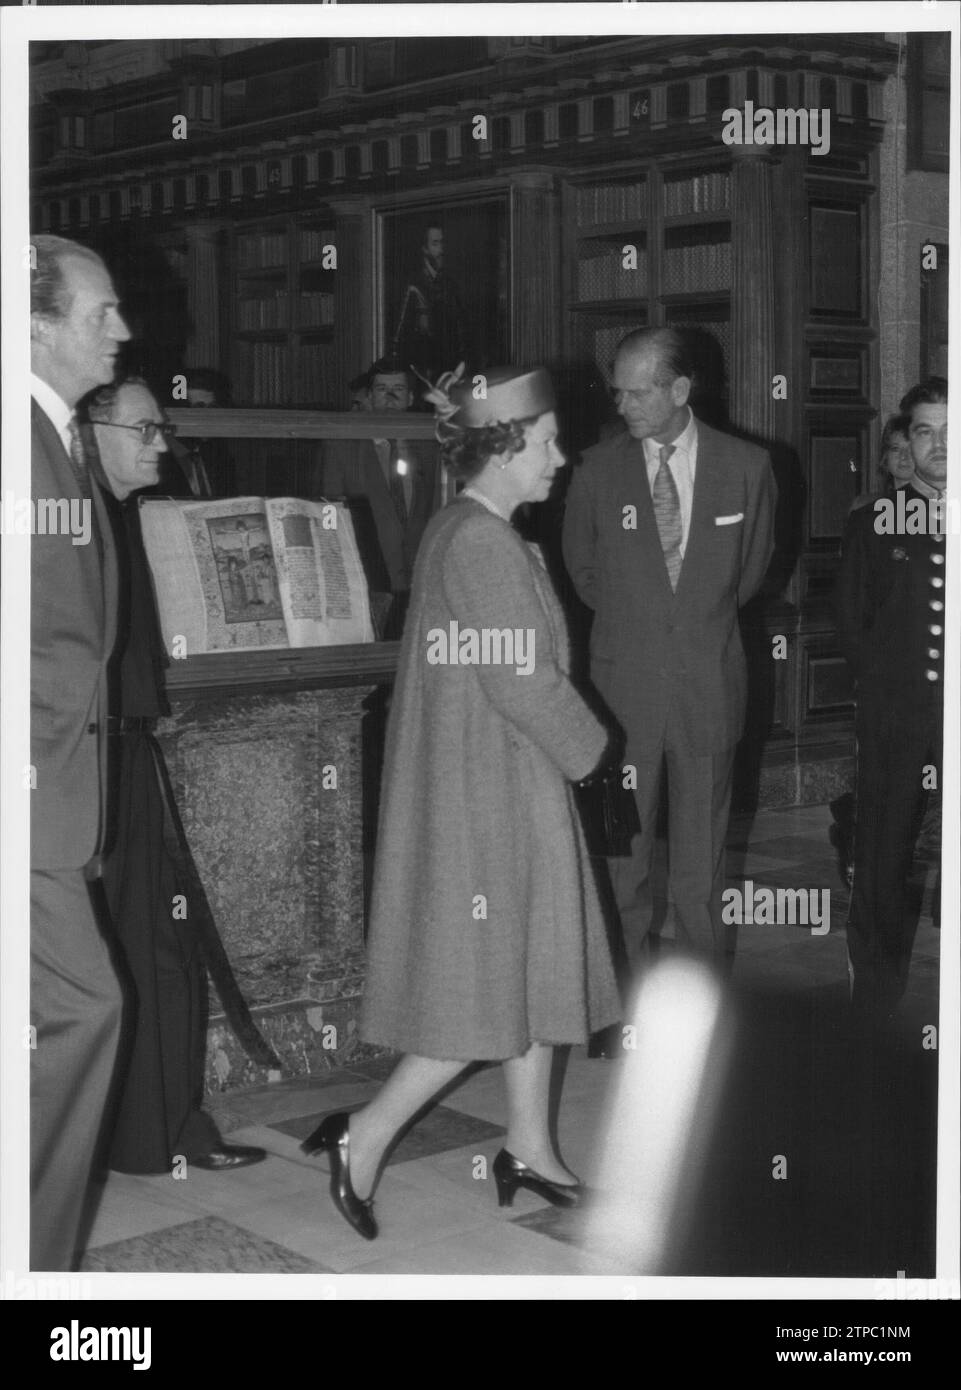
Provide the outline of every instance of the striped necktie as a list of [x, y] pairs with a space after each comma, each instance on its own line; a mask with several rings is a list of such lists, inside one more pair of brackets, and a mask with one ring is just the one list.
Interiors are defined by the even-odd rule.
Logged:
[[83, 497], [89, 500], [92, 496], [90, 478], [90, 472], [76, 417], [72, 416], [68, 423], [68, 429], [70, 436], [70, 446], [69, 455], [72, 469]]
[[676, 589], [682, 563], [680, 548], [683, 533], [678, 491], [668, 461], [674, 450], [674, 445], [663, 445], [660, 449], [660, 465], [653, 484], [652, 497], [655, 517], [672, 591]]

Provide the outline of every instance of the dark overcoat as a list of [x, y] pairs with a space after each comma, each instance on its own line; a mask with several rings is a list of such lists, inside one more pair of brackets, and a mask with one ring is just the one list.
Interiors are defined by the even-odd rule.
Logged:
[[[459, 498], [430, 522], [420, 549], [388, 727], [369, 939], [369, 970], [361, 1023], [362, 1038], [401, 1051], [441, 1059], [503, 1059], [523, 1054], [532, 1043], [578, 1043], [621, 1013], [604, 928], [570, 784], [595, 768], [606, 746], [607, 733], [568, 679], [568, 645], [563, 615], [539, 558], [506, 522], [469, 498]], [[516, 664], [429, 662], [453, 621], [463, 631], [521, 630], [533, 645], [533, 670], [523, 675]]]

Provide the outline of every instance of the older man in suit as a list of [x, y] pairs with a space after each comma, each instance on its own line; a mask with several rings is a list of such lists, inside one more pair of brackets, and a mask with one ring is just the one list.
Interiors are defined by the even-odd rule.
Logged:
[[[388, 633], [398, 630], [409, 596], [415, 556], [423, 533], [440, 500], [440, 472], [435, 444], [391, 439], [386, 421], [383, 438], [334, 441], [324, 446], [320, 484], [323, 495], [330, 497], [365, 498], [369, 504], [376, 540], [373, 547], [366, 546], [362, 520], [359, 524], [358, 539], [373, 591], [386, 582], [394, 604], [386, 621]], [[369, 373], [370, 411], [384, 415], [408, 411], [414, 399], [410, 374], [398, 359], [384, 358], [373, 364]]]
[[114, 754], [116, 831], [104, 860], [103, 883], [113, 926], [136, 990], [123, 1041], [109, 1154], [110, 1168], [139, 1173], [169, 1172], [177, 1156], [200, 1168], [221, 1172], [264, 1160], [264, 1149], [224, 1144], [211, 1115], [202, 1109], [207, 984], [201, 954], [201, 932], [193, 911], [189, 922], [179, 921], [171, 906], [190, 889], [178, 859], [168, 847], [176, 837], [167, 798], [163, 754], [154, 734], [158, 718], [169, 712], [162, 673], [167, 664], [140, 525], [137, 495], [157, 484], [164, 456], [173, 435], [145, 381], [132, 377], [100, 390], [87, 402], [92, 462], [102, 466], [115, 532], [121, 578], [119, 637], [116, 654], [115, 714], [110, 723]]
[[564, 521], [564, 557], [578, 594], [594, 612], [590, 651], [592, 680], [626, 733], [625, 764], [636, 769], [636, 800], [642, 829], [634, 858], [623, 867], [612, 861], [615, 896], [624, 927], [629, 958], [637, 960], [650, 925], [652, 903], [640, 895], [650, 874], [662, 781], [667, 781], [669, 874], [679, 945], [721, 965], [734, 946], [720, 912], [735, 747], [743, 731], [748, 681], [737, 612], [760, 588], [772, 555], [776, 490], [767, 453], [698, 422], [688, 404], [693, 375], [682, 336], [671, 329], [648, 329], [631, 333], [619, 344], [612, 376], [618, 409], [628, 429], [588, 450], [572, 481]]
[[31, 547], [31, 757], [35, 779], [31, 805], [31, 1019], [36, 1035], [31, 1059], [31, 1268], [72, 1268], [82, 1207], [114, 1065], [121, 1016], [121, 993], [101, 931], [93, 898], [106, 822], [107, 664], [116, 638], [117, 566], [104, 500], [83, 452], [74, 407], [84, 393], [113, 379], [119, 345], [129, 338], [110, 276], [98, 255], [58, 236], [36, 236], [31, 277], [32, 497], [66, 499], [90, 514], [89, 544], [75, 544], [71, 534], [35, 534]]

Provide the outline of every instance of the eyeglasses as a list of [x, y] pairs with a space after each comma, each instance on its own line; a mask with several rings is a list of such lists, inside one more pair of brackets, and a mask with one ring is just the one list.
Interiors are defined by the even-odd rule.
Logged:
[[149, 445], [155, 442], [158, 436], [162, 437], [165, 441], [175, 436], [177, 431], [176, 426], [163, 422], [148, 422], [141, 425], [128, 425], [115, 422], [94, 421], [98, 427], [121, 428], [139, 433], [143, 444]]

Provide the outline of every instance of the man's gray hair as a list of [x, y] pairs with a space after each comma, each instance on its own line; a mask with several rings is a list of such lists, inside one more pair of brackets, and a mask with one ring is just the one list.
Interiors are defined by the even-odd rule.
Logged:
[[62, 263], [71, 257], [88, 259], [103, 265], [101, 257], [90, 248], [74, 241], [54, 235], [43, 234], [32, 237], [30, 244], [33, 252], [31, 258], [31, 313], [47, 319], [62, 319], [69, 311], [70, 305]]
[[652, 350], [657, 356], [657, 371], [654, 379], [657, 386], [668, 387], [680, 376], [694, 381], [694, 368], [689, 347], [682, 332], [673, 327], [652, 327], [635, 330], [628, 334], [617, 344], [616, 357], [639, 355]]
[[102, 386], [90, 395], [84, 404], [84, 412], [91, 423], [111, 423], [116, 413], [119, 392], [127, 386], [140, 386], [151, 392], [149, 384], [142, 378], [137, 376], [127, 376], [122, 380]]

